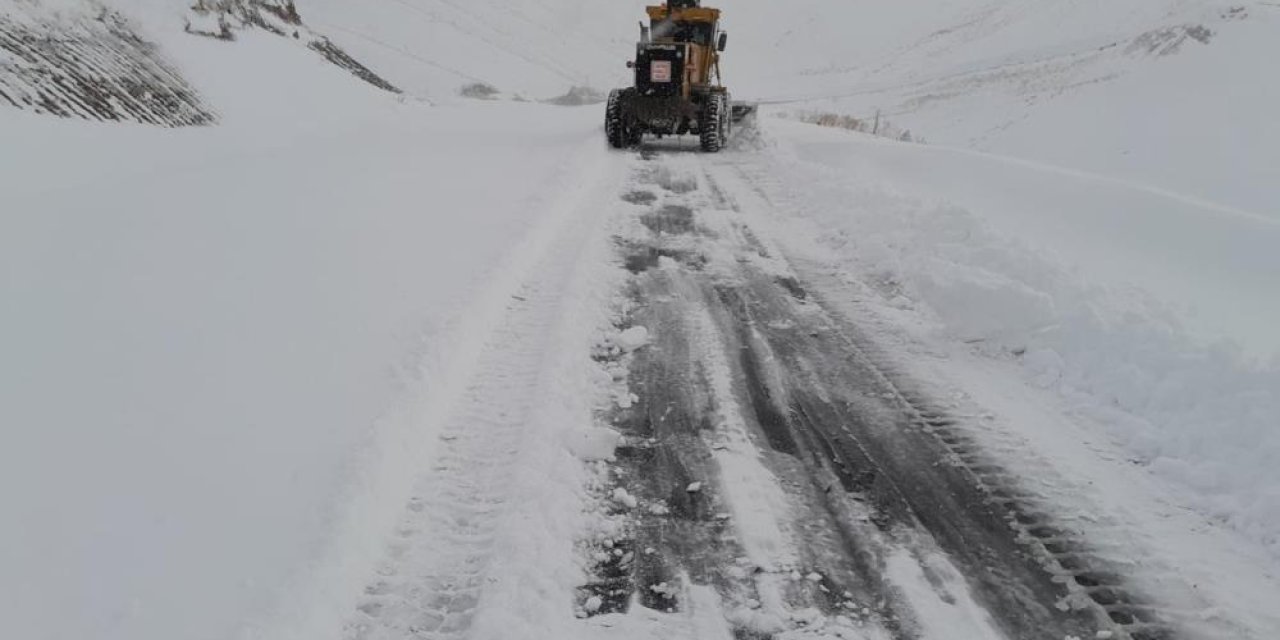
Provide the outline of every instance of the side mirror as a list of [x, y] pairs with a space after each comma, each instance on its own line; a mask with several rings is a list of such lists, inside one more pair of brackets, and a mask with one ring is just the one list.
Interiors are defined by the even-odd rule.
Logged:
[[722, 52], [725, 51], [727, 45], [728, 35], [726, 32], [721, 32], [718, 40], [717, 47], [718, 51]]
[[630, 60], [626, 62], [626, 65], [628, 69], [634, 69], [635, 67], [635, 62]]

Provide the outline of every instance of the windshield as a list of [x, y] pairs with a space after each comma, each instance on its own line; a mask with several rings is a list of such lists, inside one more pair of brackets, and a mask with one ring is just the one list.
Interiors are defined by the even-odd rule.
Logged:
[[667, 19], [652, 21], [652, 37], [656, 40], [663, 39], [678, 42], [687, 42], [710, 47], [714, 34], [714, 24], [702, 22], [695, 23], [681, 22]]

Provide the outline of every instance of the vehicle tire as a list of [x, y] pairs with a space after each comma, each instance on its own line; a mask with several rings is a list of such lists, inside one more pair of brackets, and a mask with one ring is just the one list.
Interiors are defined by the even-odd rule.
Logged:
[[712, 94], [704, 105], [700, 120], [700, 139], [702, 151], [711, 153], [718, 152], [723, 149], [728, 138], [729, 128], [729, 119], [727, 98], [722, 94]]
[[634, 146], [639, 143], [639, 134], [630, 130], [625, 117], [625, 106], [627, 89], [615, 89], [610, 93], [606, 107], [605, 130], [608, 141], [613, 148], [622, 149]]

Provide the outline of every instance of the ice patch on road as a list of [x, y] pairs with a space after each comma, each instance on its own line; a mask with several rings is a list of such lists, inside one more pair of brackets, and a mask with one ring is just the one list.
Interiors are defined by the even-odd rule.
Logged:
[[[926, 638], [964, 638], [968, 640], [1004, 640], [1005, 636], [996, 629], [989, 613], [974, 601], [961, 573], [945, 558], [936, 554], [926, 558], [916, 558], [908, 550], [900, 549], [892, 553], [885, 561], [886, 574], [900, 590], [919, 615], [916, 621]], [[928, 576], [924, 573], [926, 565], [933, 574]]]
[[720, 337], [713, 318], [704, 310], [691, 317], [691, 333], [694, 352], [704, 366], [716, 407], [715, 460], [720, 469], [724, 495], [733, 513], [734, 520], [740, 532], [740, 540], [751, 562], [768, 573], [798, 565], [798, 557], [778, 520], [790, 512], [789, 501], [772, 472], [764, 464], [746, 421], [738, 411], [739, 403], [735, 401], [731, 369], [719, 344]]

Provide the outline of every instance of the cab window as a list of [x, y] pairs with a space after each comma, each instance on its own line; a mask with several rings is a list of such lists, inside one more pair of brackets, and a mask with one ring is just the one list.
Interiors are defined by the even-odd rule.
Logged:
[[677, 42], [686, 42], [704, 46], [711, 46], [714, 35], [714, 25], [710, 23], [683, 23], [674, 21], [669, 20], [652, 20], [652, 38], [657, 39], [665, 39]]

